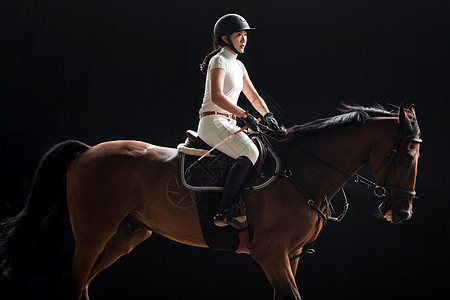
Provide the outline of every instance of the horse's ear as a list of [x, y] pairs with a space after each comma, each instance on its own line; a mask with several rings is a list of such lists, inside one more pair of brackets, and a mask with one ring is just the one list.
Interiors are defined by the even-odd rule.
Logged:
[[411, 112], [415, 119], [416, 117], [415, 108], [415, 104], [413, 104], [415, 103], [411, 104], [409, 108], [408, 108]]
[[404, 108], [403, 103], [402, 103], [399, 108], [398, 115], [399, 121], [399, 125], [400, 123], [401, 128], [409, 128], [410, 122], [410, 121], [406, 113]]

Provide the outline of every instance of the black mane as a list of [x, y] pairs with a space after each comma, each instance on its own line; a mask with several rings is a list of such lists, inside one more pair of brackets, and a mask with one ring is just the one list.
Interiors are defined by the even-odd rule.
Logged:
[[366, 107], [355, 105], [342, 104], [343, 108], [339, 110], [343, 113], [342, 114], [326, 118], [319, 119], [302, 125], [295, 125], [292, 127], [287, 129], [287, 132], [284, 138], [284, 141], [290, 141], [308, 137], [343, 125], [356, 124], [364, 124], [369, 118], [378, 117], [397, 117], [397, 112], [389, 111], [380, 105], [370, 107]]

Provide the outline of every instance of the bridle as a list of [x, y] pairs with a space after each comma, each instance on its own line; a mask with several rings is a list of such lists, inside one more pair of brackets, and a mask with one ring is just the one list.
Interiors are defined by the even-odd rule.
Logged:
[[[380, 205], [380, 207], [384, 205], [402, 201], [410, 199], [416, 199], [418, 198], [415, 191], [407, 190], [401, 187], [392, 185], [390, 184], [386, 184], [387, 178], [392, 178], [393, 168], [393, 163], [399, 148], [400, 141], [403, 140], [410, 142], [418, 143], [422, 143], [422, 139], [416, 137], [416, 135], [410, 135], [404, 136], [400, 135], [396, 135], [395, 141], [393, 147], [390, 152], [386, 155], [385, 159], [380, 163], [380, 165], [374, 172], [375, 176], [387, 163], [387, 167], [380, 185], [370, 182], [370, 184], [366, 183], [364, 179], [362, 181], [360, 175], [356, 174], [355, 182], [361, 182], [373, 190], [374, 194], [379, 198], [385, 198]], [[393, 190], [408, 195], [404, 197], [393, 199], [391, 197]]]
[[[380, 165], [374, 172], [375, 175], [387, 164], [386, 170], [380, 185], [362, 176], [357, 173], [352, 176], [347, 174], [338, 168], [313, 154], [305, 150], [300, 148], [301, 151], [320, 163], [325, 166], [345, 176], [346, 180], [333, 184], [326, 190], [338, 184], [343, 183], [343, 185], [352, 180], [356, 183], [365, 185], [370, 190], [372, 190], [375, 196], [382, 199], [379, 209], [383, 206], [402, 201], [418, 198], [415, 191], [411, 191], [391, 184], [386, 184], [387, 178], [392, 178], [394, 161], [399, 149], [400, 141], [403, 140], [416, 143], [422, 143], [422, 139], [418, 138], [414, 134], [410, 135], [406, 135], [397, 134], [392, 148]], [[292, 177], [294, 173], [289, 167], [289, 151], [286, 151], [285, 167], [281, 173], [283, 177], [289, 180], [306, 201], [308, 205], [314, 209], [325, 221], [330, 220], [340, 222], [346, 214], [349, 204], [343, 188], [341, 188], [345, 203], [343, 211], [339, 216], [334, 217], [330, 214], [335, 211], [325, 193], [324, 197], [324, 201], [326, 205], [326, 214], [321, 210], [311, 197], [294, 181]], [[405, 197], [391, 199], [392, 191], [396, 191], [405, 194]], [[284, 145], [286, 149], [290, 146], [268, 134], [259, 131], [266, 137], [268, 137]]]

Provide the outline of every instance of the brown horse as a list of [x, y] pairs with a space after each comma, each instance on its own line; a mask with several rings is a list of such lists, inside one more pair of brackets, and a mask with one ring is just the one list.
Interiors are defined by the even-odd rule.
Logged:
[[[251, 238], [250, 256], [260, 264], [274, 288], [279, 299], [301, 299], [295, 280], [299, 255], [305, 245], [316, 239], [326, 219], [330, 218], [327, 203], [348, 180], [361, 178], [353, 175], [368, 162], [375, 176], [374, 192], [384, 200], [378, 209], [389, 222], [398, 223], [411, 218], [419, 154], [420, 132], [414, 110], [401, 107], [394, 114], [383, 109], [347, 106], [343, 114], [290, 128], [286, 135], [270, 137], [272, 146], [282, 159], [283, 167], [278, 180], [268, 187], [245, 196], [249, 230]], [[38, 231], [39, 226], [29, 227], [32, 222], [43, 222], [45, 210], [59, 201], [59, 210], [64, 209], [65, 197], [44, 194], [46, 190], [38, 186], [55, 186], [50, 178], [67, 176], [67, 183], [61, 183], [60, 192], [66, 191], [68, 208], [75, 244], [72, 260], [63, 283], [65, 299], [88, 299], [88, 287], [94, 277], [155, 232], [177, 242], [199, 247], [208, 247], [202, 235], [193, 194], [178, 184], [179, 155], [176, 149], [162, 147], [136, 141], [113, 141], [90, 147], [79, 142], [67, 141], [56, 146], [44, 157], [35, 179], [31, 195], [21, 217], [16, 218], [14, 228], [0, 245], [3, 267], [12, 266], [11, 258], [19, 247], [14, 246], [15, 235], [26, 232], [29, 238]], [[33, 213], [35, 221], [24, 221], [38, 206], [42, 214]]]

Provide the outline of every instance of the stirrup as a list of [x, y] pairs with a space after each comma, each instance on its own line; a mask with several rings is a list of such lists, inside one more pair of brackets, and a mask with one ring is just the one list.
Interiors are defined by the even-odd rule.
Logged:
[[214, 225], [220, 227], [224, 227], [228, 225], [236, 229], [240, 229], [242, 226], [242, 222], [243, 224], [246, 220], [246, 215], [241, 214], [236, 216], [233, 216], [230, 210], [227, 210], [222, 212], [218, 212], [214, 217]]
[[220, 227], [224, 227], [228, 225], [228, 222], [225, 220], [214, 220], [214, 225]]
[[230, 217], [228, 216], [230, 212], [228, 211], [224, 211], [222, 212], [218, 212], [214, 217], [214, 225], [220, 227], [224, 227], [228, 225], [227, 219]]
[[233, 216], [233, 219], [240, 223], [244, 223], [245, 222], [247, 218], [246, 215], [242, 215], [238, 216]]
[[238, 222], [234, 217], [229, 217], [231, 218], [227, 218], [226, 223], [227, 221], [227, 224], [234, 228], [239, 230], [240, 229], [242, 228], [242, 223]]
[[235, 220], [240, 223], [244, 223], [245, 222], [247, 218], [241, 207], [238, 203], [235, 203], [232, 208], [233, 213], [232, 215], [234, 220]]

